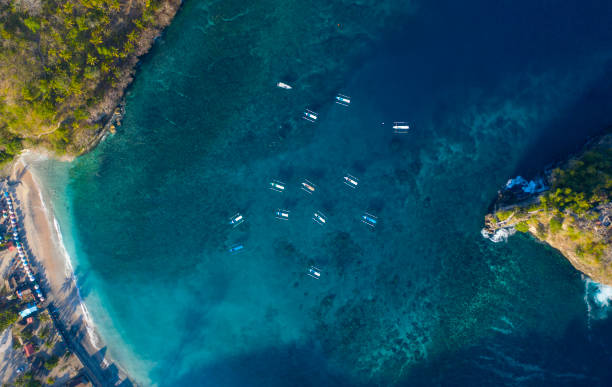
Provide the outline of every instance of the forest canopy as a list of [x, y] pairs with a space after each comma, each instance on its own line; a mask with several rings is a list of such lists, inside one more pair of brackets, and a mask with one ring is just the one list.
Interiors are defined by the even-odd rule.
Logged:
[[24, 147], [42, 145], [60, 154], [66, 153], [77, 154], [83, 151], [97, 131], [112, 104], [108, 100], [118, 101], [110, 93], [120, 94], [127, 83], [137, 57], [146, 51], [152, 37], [150, 32], [168, 22], [159, 20], [160, 8], [179, 0], [0, 0], [0, 163], [6, 163]]

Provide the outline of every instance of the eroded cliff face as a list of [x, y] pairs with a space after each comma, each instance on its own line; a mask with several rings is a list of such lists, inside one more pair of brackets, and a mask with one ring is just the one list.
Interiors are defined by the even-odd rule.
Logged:
[[528, 182], [515, 179], [510, 181], [500, 194], [494, 205], [494, 210], [485, 217], [485, 227], [482, 234], [497, 242], [506, 236], [516, 231], [529, 233], [562, 253], [576, 268], [601, 284], [612, 285], [612, 135], [607, 135], [587, 148], [582, 154], [569, 160], [562, 166], [551, 171], [539, 182]]

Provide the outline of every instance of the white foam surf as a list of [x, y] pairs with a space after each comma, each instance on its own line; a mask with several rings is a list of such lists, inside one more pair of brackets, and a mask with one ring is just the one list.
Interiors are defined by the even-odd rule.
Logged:
[[39, 199], [46, 218], [52, 221], [55, 234], [53, 241], [63, 257], [64, 265], [64, 274], [74, 282], [79, 304], [83, 315], [83, 319], [88, 337], [93, 347], [97, 350], [101, 348], [98, 336], [95, 330], [95, 325], [91, 316], [81, 296], [76, 276], [74, 272], [74, 268], [72, 264], [72, 260], [66, 248], [60, 226], [56, 218], [47, 207], [46, 202], [42, 194], [42, 187], [36, 177], [32, 168], [29, 168], [34, 183], [38, 192]]
[[587, 320], [589, 330], [591, 326], [591, 320], [595, 319], [595, 320], [607, 318], [609, 310], [612, 305], [612, 287], [598, 283], [583, 275], [582, 278], [585, 283], [585, 290], [584, 299], [587, 310]]
[[64, 257], [66, 275], [70, 277], [74, 282], [80, 306], [83, 316], [87, 333], [91, 343], [97, 349], [101, 349], [98, 337], [95, 331], [95, 325], [91, 316], [80, 294], [78, 284], [69, 253], [68, 253], [63, 240], [61, 229], [57, 220], [54, 216], [53, 218], [53, 222], [56, 234], [59, 249]]
[[488, 231], [483, 228], [481, 231], [481, 235], [485, 238], [495, 243], [503, 242], [507, 242], [509, 237], [516, 233], [515, 229], [511, 227], [501, 228], [497, 230], [493, 233], [489, 233]]

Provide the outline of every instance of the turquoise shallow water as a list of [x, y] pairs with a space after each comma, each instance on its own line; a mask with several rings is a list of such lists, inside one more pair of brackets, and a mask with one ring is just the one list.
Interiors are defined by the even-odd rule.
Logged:
[[[128, 98], [123, 127], [91, 153], [70, 164], [44, 162], [36, 166], [46, 183], [76, 268], [82, 293], [111, 354], [142, 383], [167, 386], [204, 385], [244, 386], [397, 385], [607, 384], [610, 380], [610, 325], [596, 285], [588, 285], [558, 253], [523, 236], [513, 236], [507, 243], [493, 244], [480, 236], [481, 220], [497, 190], [511, 176], [534, 173], [602, 130], [610, 121], [610, 8], [605, 2], [551, 4], [544, 2], [393, 3], [308, 2], [214, 3], [187, 1], [173, 24], [143, 62]], [[392, 136], [390, 122], [409, 119], [413, 129], [407, 136]], [[373, 231], [358, 220], [363, 210], [376, 214], [381, 222]], [[305, 106], [320, 112], [320, 121], [313, 125], [299, 118]], [[359, 177], [361, 184], [355, 191], [341, 184], [345, 172]], [[283, 195], [266, 189], [273, 177], [288, 183]], [[304, 177], [319, 186], [311, 197], [297, 188]], [[336, 91], [352, 96], [349, 109], [332, 103]], [[225, 223], [238, 210], [248, 219], [234, 230]], [[328, 224], [322, 228], [310, 219], [314, 209], [328, 214]], [[304, 274], [312, 263], [322, 268], [323, 276], [318, 282]], [[274, 220], [275, 208], [291, 209], [290, 221]], [[226, 250], [237, 242], [245, 245], [245, 252], [231, 256]], [[295, 85], [290, 92], [274, 87], [278, 79]]]

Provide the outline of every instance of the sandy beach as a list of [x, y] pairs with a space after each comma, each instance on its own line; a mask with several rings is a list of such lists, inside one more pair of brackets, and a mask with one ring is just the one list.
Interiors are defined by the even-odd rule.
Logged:
[[35, 175], [28, 167], [24, 158], [20, 158], [14, 165], [8, 184], [9, 193], [13, 194], [19, 219], [25, 231], [26, 241], [25, 245], [41, 284], [47, 295], [46, 304], [54, 306], [58, 310], [60, 319], [66, 329], [68, 339], [73, 342], [73, 350], [80, 357], [86, 368], [90, 369], [94, 384], [111, 385], [131, 385], [124, 372], [118, 369], [106, 353], [105, 349], [82, 302], [69, 258], [66, 253], [55, 225], [51, 204], [44, 201]]

